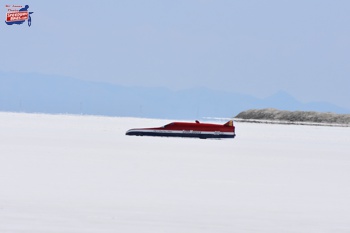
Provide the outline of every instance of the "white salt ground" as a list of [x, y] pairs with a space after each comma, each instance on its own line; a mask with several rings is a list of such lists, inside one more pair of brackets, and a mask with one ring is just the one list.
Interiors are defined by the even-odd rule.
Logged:
[[171, 121], [161, 120], [88, 116], [0, 113], [0, 232], [22, 233], [131, 232], [168, 232], [172, 233], [197, 232], [316, 232], [350, 232], [350, 128], [236, 123], [236, 139], [209, 140], [174, 138], [139, 137], [125, 136], [125, 131], [131, 128], [161, 126]]

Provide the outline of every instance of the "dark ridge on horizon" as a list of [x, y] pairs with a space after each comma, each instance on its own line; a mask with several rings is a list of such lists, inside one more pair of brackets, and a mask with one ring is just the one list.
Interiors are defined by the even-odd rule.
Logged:
[[304, 111], [290, 111], [280, 110], [272, 108], [266, 108], [264, 109], [252, 109], [244, 111], [238, 114], [235, 118], [247, 120], [265, 120], [276, 121], [299, 122], [320, 123], [331, 124], [335, 124], [350, 125], [350, 114], [339, 114], [328, 112]]

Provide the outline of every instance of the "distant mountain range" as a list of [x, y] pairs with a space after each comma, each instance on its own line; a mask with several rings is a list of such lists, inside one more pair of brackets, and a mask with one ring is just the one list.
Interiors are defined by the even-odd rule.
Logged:
[[243, 111], [248, 109], [271, 108], [294, 111], [298, 110], [343, 113], [349, 113], [350, 111], [332, 104], [321, 102], [302, 103], [285, 92], [279, 92], [267, 98], [260, 99], [252, 96], [236, 93], [233, 89], [231, 93], [202, 88], [174, 91], [164, 88], [128, 87], [111, 84], [86, 81], [67, 77], [29, 73], [30, 74], [10, 73], [0, 72], [0, 111], [25, 112], [56, 113], [120, 116], [179, 119], [199, 119], [203, 117], [232, 117]]

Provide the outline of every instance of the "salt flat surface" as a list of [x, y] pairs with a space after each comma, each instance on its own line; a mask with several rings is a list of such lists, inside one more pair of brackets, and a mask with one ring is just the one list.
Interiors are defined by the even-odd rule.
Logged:
[[350, 232], [350, 128], [236, 123], [236, 139], [208, 140], [175, 138], [133, 137], [125, 136], [125, 131], [131, 128], [165, 125], [171, 121], [146, 119], [33, 114], [0, 113], [0, 232], [42, 233], [83, 232], [227, 232]]

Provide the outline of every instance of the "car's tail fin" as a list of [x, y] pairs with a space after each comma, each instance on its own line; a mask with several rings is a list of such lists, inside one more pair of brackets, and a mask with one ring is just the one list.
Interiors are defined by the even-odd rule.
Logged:
[[223, 125], [226, 126], [233, 127], [233, 120], [231, 120], [227, 122]]

